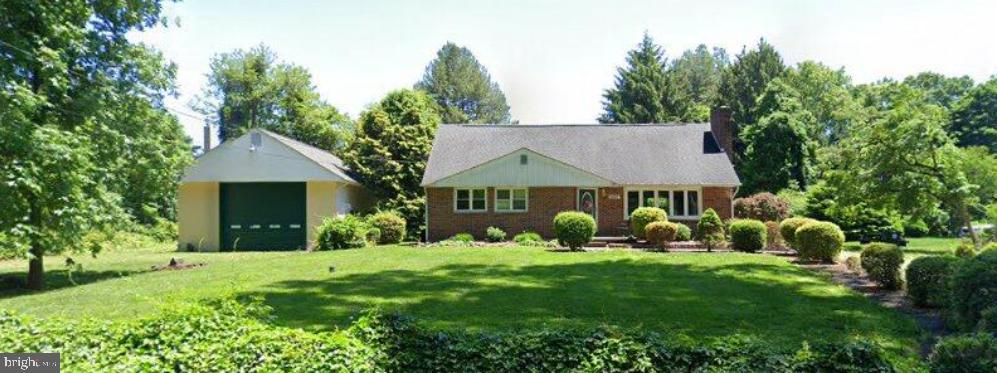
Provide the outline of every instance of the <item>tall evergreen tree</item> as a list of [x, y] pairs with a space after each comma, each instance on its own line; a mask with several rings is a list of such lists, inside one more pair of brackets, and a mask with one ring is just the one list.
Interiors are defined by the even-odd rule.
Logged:
[[357, 122], [356, 133], [344, 156], [344, 160], [359, 177], [361, 182], [380, 196], [380, 208], [397, 210], [406, 219], [410, 237], [419, 237], [419, 232], [424, 224], [423, 215], [425, 200], [424, 192], [420, 185], [436, 130], [441, 121], [438, 106], [425, 92], [417, 90], [399, 90], [390, 93], [379, 102], [361, 114]]
[[770, 81], [783, 75], [786, 68], [779, 54], [771, 44], [761, 38], [755, 50], [743, 49], [741, 53], [737, 55], [736, 61], [725, 70], [721, 80], [720, 89], [720, 103], [732, 109], [732, 119], [734, 127], [734, 162], [739, 162], [745, 150], [745, 145], [739, 136], [740, 129], [757, 122], [759, 117], [756, 105], [758, 99]]
[[726, 51], [722, 48], [715, 48], [710, 49], [703, 43], [693, 50], [688, 50], [672, 63], [670, 73], [674, 76], [679, 88], [691, 102], [691, 106], [682, 116], [682, 121], [701, 122], [708, 120], [710, 108], [717, 102], [720, 82], [723, 71], [730, 63]]
[[441, 107], [443, 123], [509, 123], [511, 119], [506, 97], [487, 71], [467, 48], [448, 42], [437, 52], [437, 56], [426, 68], [422, 80], [415, 84], [414, 88], [428, 92]]
[[680, 120], [688, 107], [688, 98], [683, 96], [672, 76], [668, 72], [667, 61], [662, 48], [653, 41], [649, 34], [645, 33], [641, 43], [634, 49], [627, 53], [627, 66], [618, 68], [614, 88], [608, 89], [604, 92], [604, 113], [597, 119], [602, 123], [660, 123]]
[[311, 74], [302, 67], [291, 64], [277, 62], [275, 53], [265, 46], [261, 45], [247, 51], [241, 50], [219, 54], [212, 58], [208, 84], [195, 108], [213, 119], [222, 141], [240, 136], [251, 128], [261, 128], [285, 135], [326, 150], [337, 152], [343, 148], [352, 134], [353, 125], [349, 118], [321, 99], [311, 81]]

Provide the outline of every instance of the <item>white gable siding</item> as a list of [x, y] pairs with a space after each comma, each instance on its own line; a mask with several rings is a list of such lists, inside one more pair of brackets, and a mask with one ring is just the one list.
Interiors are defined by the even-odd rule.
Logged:
[[[530, 187], [575, 186], [611, 186], [611, 182], [562, 162], [557, 161], [527, 149], [521, 149], [480, 165], [440, 180], [427, 186], [440, 187], [473, 186], [525, 186]], [[527, 165], [521, 164], [521, 155], [527, 155]]]
[[195, 164], [188, 168], [182, 181], [187, 182], [290, 182], [313, 181], [345, 181], [345, 180], [277, 140], [261, 132], [262, 148], [251, 151], [251, 137], [248, 133], [243, 136], [223, 143], [199, 158]]

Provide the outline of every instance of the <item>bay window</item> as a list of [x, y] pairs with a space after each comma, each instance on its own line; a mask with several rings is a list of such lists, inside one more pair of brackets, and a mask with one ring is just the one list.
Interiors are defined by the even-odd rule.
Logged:
[[656, 207], [664, 209], [670, 217], [673, 216], [679, 218], [698, 218], [700, 214], [700, 203], [699, 199], [700, 191], [695, 189], [684, 189], [647, 190], [643, 189], [629, 189], [626, 191], [625, 208], [625, 219], [629, 219], [630, 215], [639, 207]]

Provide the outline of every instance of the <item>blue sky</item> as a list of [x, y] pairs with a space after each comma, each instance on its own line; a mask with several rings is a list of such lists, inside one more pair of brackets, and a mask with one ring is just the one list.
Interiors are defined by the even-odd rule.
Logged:
[[[949, 75], [968, 75], [980, 82], [997, 72], [997, 2], [977, 1], [610, 1], [579, 0], [571, 1], [323, 1], [197, 0], [166, 5], [165, 14], [180, 24], [132, 35], [133, 39], [152, 44], [178, 65], [179, 98], [169, 101], [170, 106], [184, 109], [203, 88], [211, 55], [265, 43], [283, 60], [307, 67], [322, 98], [353, 117], [392, 89], [411, 87], [446, 40], [468, 47], [488, 69], [507, 96], [513, 118], [525, 123], [593, 123], [601, 110], [601, 93], [612, 84], [616, 67], [624, 64], [625, 52], [637, 44], [646, 29], [672, 58], [701, 43], [726, 48], [732, 56], [763, 37], [774, 44], [788, 64], [815, 59], [833, 67], [844, 67], [858, 84], [886, 77], [899, 78], [928, 69]], [[179, 117], [196, 144], [201, 143], [199, 120]]]

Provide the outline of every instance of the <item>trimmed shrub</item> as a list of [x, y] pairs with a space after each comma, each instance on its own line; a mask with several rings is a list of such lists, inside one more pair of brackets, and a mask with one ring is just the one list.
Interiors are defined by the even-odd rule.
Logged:
[[794, 241], [796, 245], [796, 249], [801, 259], [814, 260], [818, 260], [828, 263], [833, 262], [836, 257], [840, 252], [844, 239], [844, 234], [837, 225], [827, 222], [810, 222], [798, 228], [794, 234]]
[[500, 242], [504, 241], [507, 235], [505, 231], [497, 227], [488, 227], [486, 231], [486, 240], [490, 242]]
[[476, 241], [473, 235], [469, 233], [461, 232], [463, 233], [458, 233], [448, 239], [447, 241], [451, 241], [463, 243], [467, 244]]
[[989, 333], [977, 333], [943, 338], [935, 346], [929, 358], [931, 373], [991, 373], [997, 371], [997, 336]]
[[677, 231], [675, 241], [690, 241], [692, 238], [692, 233], [691, 228], [685, 224], [679, 223], [677, 225]]
[[780, 226], [779, 222], [773, 221], [768, 221], [764, 223], [766, 228], [766, 247], [770, 249], [775, 249], [783, 247], [783, 244], [780, 231]]
[[748, 252], [756, 252], [761, 250], [765, 247], [767, 240], [767, 229], [765, 224], [760, 221], [751, 219], [740, 219], [732, 222], [730, 226], [730, 233], [732, 249], [737, 251]]
[[950, 256], [922, 256], [911, 261], [906, 269], [907, 295], [916, 306], [923, 307], [944, 307], [950, 298], [949, 282], [959, 260]]
[[815, 222], [817, 220], [801, 217], [796, 217], [783, 220], [780, 224], [780, 235], [785, 243], [796, 250], [795, 233], [799, 228], [808, 223]]
[[577, 250], [590, 242], [596, 231], [596, 224], [592, 216], [583, 212], [573, 211], [559, 212], [555, 217], [553, 222], [556, 236], [560, 245], [568, 247], [572, 250]]
[[975, 246], [971, 241], [963, 240], [965, 241], [961, 241], [954, 251], [954, 255], [961, 258], [970, 258], [976, 255], [976, 251]]
[[633, 235], [640, 239], [645, 239], [645, 226], [652, 222], [667, 221], [667, 213], [662, 209], [654, 207], [642, 207], [637, 209], [631, 214], [630, 221], [631, 230]]
[[901, 277], [901, 268], [904, 262], [903, 253], [901, 249], [896, 245], [876, 242], [868, 245], [861, 251], [861, 266], [872, 280], [878, 283], [883, 287], [887, 289], [898, 289], [901, 285], [903, 281]]
[[527, 232], [522, 232], [514, 236], [513, 241], [518, 244], [525, 245], [540, 242], [544, 242], [543, 237], [539, 234], [535, 232], [529, 231], [525, 231]]
[[645, 232], [648, 242], [652, 243], [661, 249], [666, 249], [669, 242], [674, 241], [678, 230], [678, 224], [669, 222], [659, 222], [661, 221], [649, 223], [645, 228]]
[[725, 241], [724, 224], [716, 213], [712, 208], [707, 208], [703, 213], [697, 225], [697, 232], [699, 241], [710, 251], [714, 248], [722, 245]]
[[343, 217], [328, 218], [318, 227], [316, 232], [317, 250], [334, 250], [354, 248], [361, 248], [367, 246], [367, 235], [370, 227], [361, 219], [353, 215], [347, 215]]
[[780, 221], [788, 217], [789, 211], [789, 205], [786, 201], [771, 193], [763, 192], [742, 198], [738, 198], [733, 201], [733, 212], [735, 217], [745, 219], [751, 219], [763, 221]]
[[399, 243], [405, 238], [406, 228], [406, 221], [398, 213], [391, 211], [382, 211], [369, 216], [367, 219], [368, 224], [380, 231], [380, 237], [376, 242], [379, 244], [395, 244]]
[[952, 299], [951, 308], [957, 321], [963, 329], [967, 330], [976, 327], [981, 318], [981, 314], [985, 309], [997, 306], [997, 250], [987, 250], [972, 258], [966, 260], [956, 269], [951, 282]]

